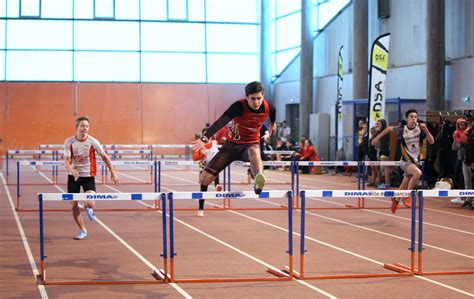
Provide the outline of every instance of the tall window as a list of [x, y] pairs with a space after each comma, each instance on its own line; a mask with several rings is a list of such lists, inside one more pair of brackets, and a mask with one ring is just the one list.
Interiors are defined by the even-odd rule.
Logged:
[[[271, 16], [272, 21], [271, 32], [272, 70], [272, 74], [274, 79], [279, 76], [284, 69], [289, 65], [300, 52], [301, 42], [301, 1], [287, 0], [271, 0], [271, 5], [272, 9]], [[313, 22], [315, 35], [319, 33], [338, 12], [348, 4], [351, 0], [313, 0]]]
[[260, 0], [0, 0], [0, 50], [0, 80], [31, 81], [87, 81], [110, 82], [154, 82], [243, 83], [259, 79], [259, 52]]

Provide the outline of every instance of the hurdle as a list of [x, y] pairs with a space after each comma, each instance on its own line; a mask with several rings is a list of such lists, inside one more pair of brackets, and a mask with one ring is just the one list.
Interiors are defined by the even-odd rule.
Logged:
[[[92, 194], [82, 193], [38, 193], [39, 227], [40, 249], [40, 273], [37, 277], [37, 283], [43, 285], [95, 285], [118, 284], [152, 284], [163, 283], [168, 280], [167, 247], [166, 213], [163, 211], [161, 219], [163, 236], [162, 241], [163, 249], [161, 255], [163, 258], [163, 269], [159, 269], [150, 275], [155, 278], [152, 280], [103, 280], [97, 281], [91, 280], [77, 281], [55, 280], [46, 280], [46, 261], [44, 235], [45, 235], [44, 224], [44, 202], [55, 201], [55, 202], [74, 201], [85, 201], [89, 200], [100, 201], [155, 201], [160, 200], [165, 211], [166, 209], [166, 193], [96, 193]], [[157, 276], [160, 278], [157, 281]]]
[[[169, 282], [176, 283], [201, 283], [224, 282], [251, 282], [293, 280], [293, 241], [292, 237], [293, 233], [292, 215], [293, 211], [291, 206], [292, 192], [288, 190], [277, 190], [275, 191], [263, 191], [260, 195], [256, 195], [253, 191], [231, 192], [174, 192], [168, 193], [169, 209], [170, 262], [169, 275]], [[216, 199], [214, 198], [229, 197], [241, 199], [246, 199], [250, 198], [257, 199], [282, 198], [288, 198], [288, 204], [288, 262], [289, 274], [276, 269], [270, 270], [278, 274], [277, 277], [220, 277], [198, 278], [194, 279], [188, 278], [176, 278], [175, 267], [175, 257], [177, 254], [175, 250], [174, 239], [174, 200]]]
[[40, 161], [41, 159], [41, 155], [46, 155], [51, 156], [51, 160], [54, 161], [58, 160], [58, 151], [52, 150], [7, 150], [5, 154], [5, 169], [6, 175], [7, 185], [10, 184], [9, 180], [9, 176], [10, 172], [9, 169], [10, 159], [14, 159], [15, 156], [19, 156], [23, 157], [27, 156], [29, 157], [33, 157], [33, 158], [37, 156]]
[[[299, 169], [299, 166], [306, 166], [310, 167], [315, 166], [325, 167], [340, 166], [356, 166], [358, 171], [357, 178], [357, 187], [360, 191], [362, 184], [362, 170], [361, 163], [356, 161], [294, 161], [295, 165], [294, 166], [295, 184], [294, 191], [296, 195], [296, 207], [299, 207], [300, 197], [300, 177], [298, 169]], [[307, 207], [306, 210], [329, 210], [352, 209], [359, 209], [364, 208], [363, 201], [361, 197], [357, 197], [358, 201], [357, 206], [347, 205], [343, 208], [339, 207], [326, 208], [320, 207]]]
[[[129, 177], [135, 181], [133, 182], [121, 182], [121, 185], [125, 185], [148, 184], [152, 184], [155, 182], [154, 177], [157, 173], [156, 166], [156, 161], [140, 161], [126, 160], [124, 161], [112, 160], [111, 163], [114, 167], [117, 172], [132, 171], [145, 171], [149, 172], [149, 180], [145, 180], [124, 174], [121, 175]], [[102, 182], [104, 184], [109, 184], [108, 177], [108, 170], [107, 166], [104, 162], [100, 162], [101, 166]], [[135, 170], [119, 170], [115, 168], [115, 166], [129, 166], [137, 169]], [[139, 166], [147, 166], [147, 169], [139, 169]]]
[[[20, 166], [39, 166], [44, 165], [53, 167], [52, 178], [47, 185], [56, 185], [59, 183], [57, 166], [64, 165], [64, 161], [17, 161], [16, 165], [16, 203], [15, 210], [18, 212], [38, 212], [38, 209], [24, 209], [20, 207], [21, 191], [21, 185], [44, 185], [46, 184], [34, 183], [22, 183], [21, 176]], [[146, 182], [148, 184], [154, 184], [154, 192], [157, 192], [156, 169], [156, 161], [111, 161], [113, 165], [130, 165], [134, 166], [141, 165], [151, 166], [152, 168], [150, 181]], [[145, 208], [97, 208], [96, 211], [113, 211], [117, 212], [134, 211], [152, 211], [161, 210], [160, 201], [155, 201], [155, 205], [154, 208], [147, 207]], [[104, 167], [106, 168], [102, 161], [97, 161], [97, 164], [102, 165], [102, 176], [101, 181], [95, 182], [98, 184], [108, 184], [106, 171], [104, 171]], [[70, 212], [70, 209], [44, 209], [44, 212]], [[120, 183], [123, 185], [135, 184], [133, 183]]]
[[[262, 165], [265, 166], [271, 166], [275, 167], [280, 166], [288, 166], [291, 174], [292, 176], [292, 181], [294, 178], [294, 168], [292, 167], [293, 163], [293, 161], [262, 161]], [[237, 161], [232, 162], [228, 167], [235, 166], [250, 167], [251, 163], [249, 162]], [[250, 176], [247, 176], [247, 181], [235, 183], [233, 184], [239, 184], [248, 185], [252, 184]], [[275, 185], [290, 184], [293, 182], [285, 182], [281, 183], [271, 182], [266, 182], [266, 185]], [[229, 175], [229, 181], [230, 179], [230, 173]]]
[[[423, 250], [424, 252], [423, 243], [423, 226], [424, 204], [424, 197], [474, 197], [474, 190], [418, 190], [419, 203], [418, 220], [418, 248], [417, 246], [418, 258], [417, 268], [414, 274], [422, 276], [449, 275], [465, 275], [474, 274], [474, 269], [469, 270], [465, 271], [428, 271], [430, 272], [423, 271]], [[399, 271], [406, 270], [407, 267], [401, 264], [394, 264], [395, 268], [392, 267], [392, 270]]]
[[190, 145], [188, 144], [152, 144], [151, 147], [154, 157], [155, 160], [174, 157], [181, 158], [183, 155], [180, 154], [176, 155], [172, 155], [158, 154], [156, 153], [157, 149], [184, 149], [184, 158], [187, 161], [191, 160], [192, 154], [192, 150]]
[[336, 197], [358, 197], [359, 190], [302, 190], [300, 195], [301, 199], [301, 220], [300, 249], [299, 272], [293, 274], [295, 278], [303, 280], [339, 279], [356, 278], [392, 277], [401, 276], [413, 276], [415, 273], [415, 247], [416, 195], [416, 191], [408, 190], [390, 190], [382, 191], [374, 190], [368, 191], [372, 197], [382, 197], [405, 196], [410, 195], [412, 200], [411, 217], [411, 226], [410, 255], [410, 259], [411, 263], [410, 267], [400, 272], [394, 273], [353, 273], [334, 275], [305, 275], [305, 255], [306, 251], [305, 246], [305, 239], [306, 197], [313, 197], [331, 198]]
[[[268, 182], [264, 185], [290, 185], [293, 194], [292, 205], [293, 209], [298, 209], [298, 202], [295, 191], [296, 185], [295, 180], [297, 169], [295, 166], [295, 161], [264, 161], [261, 163], [265, 166], [289, 166], [290, 172], [290, 182], [276, 183]], [[234, 161], [223, 171], [224, 175], [224, 191], [231, 191], [231, 166], [239, 166], [250, 167], [250, 162]], [[287, 209], [286, 205], [281, 205], [280, 207], [254, 208], [236, 208], [231, 206], [232, 198], [227, 198], [224, 202], [225, 209], [234, 210], [272, 210]], [[241, 184], [247, 184], [246, 182], [240, 183]]]

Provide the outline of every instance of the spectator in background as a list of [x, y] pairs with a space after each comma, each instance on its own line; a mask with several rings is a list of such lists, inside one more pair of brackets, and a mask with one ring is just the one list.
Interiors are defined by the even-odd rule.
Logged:
[[[267, 161], [269, 160], [268, 156], [263, 152], [266, 150], [267, 150], [267, 146], [270, 146], [270, 150], [271, 150], [271, 146], [269, 145], [270, 135], [268, 127], [266, 124], [263, 124], [260, 129], [260, 150], [262, 161]], [[268, 169], [268, 165], [267, 167], [264, 167], [264, 169]]]
[[[456, 129], [453, 135], [453, 150], [457, 150], [457, 158], [455, 170], [455, 176], [462, 170], [462, 175], [464, 178], [464, 189], [471, 189], [471, 185], [472, 175], [471, 170], [470, 163], [465, 163], [466, 159], [466, 146], [468, 142], [468, 135], [470, 130], [469, 125], [467, 120], [463, 118], [459, 118], [456, 123]], [[451, 200], [452, 203], [463, 204], [466, 199], [458, 197]]]
[[282, 139], [283, 142], [285, 142], [289, 139], [291, 139], [291, 129], [288, 125], [286, 120], [285, 119], [282, 123], [281, 129], [280, 127], [278, 134], [278, 137]]
[[[474, 166], [474, 122], [471, 118], [470, 123], [470, 128], [467, 134], [467, 142], [460, 145], [465, 149], [466, 154], [464, 158], [463, 168], [463, 172], [465, 184], [465, 189], [471, 189], [471, 191], [473, 187], [472, 182], [472, 170]], [[473, 199], [471, 196], [470, 198], [466, 198], [462, 206], [463, 207], [469, 207], [472, 209], [474, 208], [472, 203]]]
[[[305, 139], [300, 148], [299, 153], [296, 153], [296, 157], [301, 161], [319, 161], [319, 158], [312, 143], [309, 139]], [[310, 167], [308, 166], [302, 166], [302, 173], [305, 174], [309, 174], [310, 172]]]
[[[378, 146], [377, 157], [379, 161], [390, 161], [390, 134], [387, 134], [380, 139]], [[384, 183], [377, 185], [377, 188], [382, 189], [391, 188], [391, 181], [390, 177], [391, 173], [391, 169], [390, 166], [381, 166], [380, 168], [384, 175]], [[377, 121], [376, 125], [377, 135], [383, 131], [387, 128], [387, 122], [384, 118]]]
[[[286, 142], [287, 151], [291, 151], [296, 152], [297, 150], [295, 143], [293, 139], [289, 138]], [[281, 160], [284, 161], [291, 161], [295, 158], [294, 156], [294, 152], [293, 154], [289, 154], [281, 155]], [[286, 168], [287, 167], [283, 168], [286, 169]]]
[[357, 141], [358, 147], [358, 161], [365, 161], [368, 151], [368, 137], [367, 124], [365, 120], [364, 119], [360, 119], [358, 123]]
[[[377, 182], [379, 179], [380, 173], [379, 169], [380, 170], [379, 166], [370, 166], [371, 174], [370, 174], [368, 186], [376, 186]], [[378, 161], [377, 156], [378, 146], [375, 146], [371, 144], [369, 144], [368, 149], [368, 157], [369, 161]], [[370, 143], [376, 137], [378, 133], [376, 127], [372, 127], [370, 130]]]
[[[278, 151], [287, 151], [288, 149], [285, 142], [283, 142], [281, 138], [278, 138], [276, 142], [275, 150]], [[282, 161], [281, 160], [281, 154], [277, 153], [279, 154], [276, 154], [272, 155], [272, 160]]]

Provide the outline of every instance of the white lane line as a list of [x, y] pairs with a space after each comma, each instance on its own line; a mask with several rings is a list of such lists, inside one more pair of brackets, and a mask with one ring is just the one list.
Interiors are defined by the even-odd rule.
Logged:
[[[158, 271], [158, 269], [150, 262], [133, 248], [101, 221], [97, 223], [101, 224], [107, 231], [108, 231], [121, 243], [128, 249], [143, 262], [150, 267], [153, 271]], [[177, 291], [185, 298], [191, 298], [193, 297], [189, 294], [177, 284], [175, 283], [169, 283], [170, 287], [171, 286]], [[123, 192], [113, 187], [108, 185], [103, 185], [106, 187], [116, 192], [120, 193]], [[161, 214], [161, 211], [157, 211], [157, 212]], [[144, 203], [140, 202], [138, 203], [142, 204]]]
[[144, 180], [140, 178], [130, 175], [127, 174], [123, 172], [117, 171], [117, 173], [118, 173], [122, 176], [124, 176], [135, 180], [141, 182], [145, 183], [149, 183], [149, 181]]
[[[27, 239], [20, 219], [17, 212], [16, 212], [14, 203], [11, 195], [6, 183], [3, 173], [0, 173], [1, 178], [8, 198], [13, 215], [19, 231], [20, 236], [28, 258], [28, 260], [34, 276], [34, 280], [36, 284], [36, 276], [40, 274], [35, 262], [34, 258], [32, 253]], [[37, 284], [37, 286], [41, 296], [43, 299], [49, 298], [44, 285]]]

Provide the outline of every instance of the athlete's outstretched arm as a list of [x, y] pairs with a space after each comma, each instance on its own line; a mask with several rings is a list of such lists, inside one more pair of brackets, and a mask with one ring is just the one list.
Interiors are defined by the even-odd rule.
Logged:
[[194, 151], [201, 150], [210, 138], [220, 129], [229, 123], [235, 116], [239, 116], [243, 115], [244, 109], [241, 103], [238, 101], [232, 104], [223, 114], [220, 118], [213, 123], [204, 133], [202, 138], [195, 140], [191, 142]]

